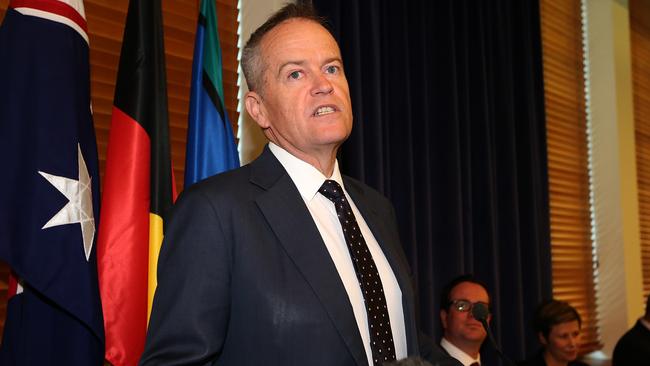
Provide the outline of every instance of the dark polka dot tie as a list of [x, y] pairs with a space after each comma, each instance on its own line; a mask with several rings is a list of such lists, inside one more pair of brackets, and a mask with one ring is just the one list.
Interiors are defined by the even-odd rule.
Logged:
[[370, 337], [370, 342], [374, 365], [380, 365], [384, 362], [395, 360], [395, 352], [389, 316], [382, 284], [377, 268], [366, 243], [361, 233], [354, 215], [341, 187], [336, 181], [326, 180], [319, 190], [321, 194], [333, 202], [344, 233], [345, 240], [351, 256], [354, 267], [362, 292], [367, 313]]

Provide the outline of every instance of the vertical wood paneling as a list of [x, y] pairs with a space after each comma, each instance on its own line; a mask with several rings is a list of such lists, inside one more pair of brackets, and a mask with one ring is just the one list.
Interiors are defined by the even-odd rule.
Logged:
[[589, 194], [588, 158], [583, 66], [580, 1], [540, 0], [547, 137], [552, 261], [553, 291], [554, 298], [568, 302], [578, 310], [583, 320], [581, 354], [601, 348], [598, 327], [594, 286]]
[[645, 301], [650, 293], [650, 0], [629, 0], [632, 65], [633, 93], [635, 127], [638, 196], [640, 227], [641, 253], [643, 277], [643, 292]]

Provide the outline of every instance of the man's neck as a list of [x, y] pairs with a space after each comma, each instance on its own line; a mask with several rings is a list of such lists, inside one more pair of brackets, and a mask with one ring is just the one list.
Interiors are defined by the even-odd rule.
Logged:
[[445, 339], [466, 354], [474, 359], [478, 359], [481, 345], [481, 343], [472, 342], [468, 342], [456, 339], [453, 340], [446, 336], [444, 336]]
[[297, 158], [311, 165], [321, 172], [326, 177], [331, 177], [335, 164], [338, 149], [340, 144], [333, 145], [324, 147], [320, 149], [314, 149], [307, 151], [299, 148], [291, 144], [278, 142], [273, 139], [268, 139], [272, 142]]
[[326, 177], [330, 177], [332, 176], [336, 158], [336, 153], [335, 151], [331, 157], [324, 156], [322, 157], [317, 157], [309, 155], [301, 156], [296, 156], [300, 159], [308, 163], [313, 166], [318, 170]]

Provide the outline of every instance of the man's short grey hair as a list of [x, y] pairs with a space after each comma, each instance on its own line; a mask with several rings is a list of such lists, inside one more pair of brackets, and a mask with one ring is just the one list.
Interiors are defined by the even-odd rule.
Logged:
[[310, 1], [299, 1], [296, 3], [289, 3], [275, 13], [263, 24], [252, 33], [242, 52], [241, 64], [249, 90], [259, 92], [263, 84], [263, 75], [267, 66], [261, 56], [260, 45], [262, 38], [273, 29], [284, 22], [293, 19], [303, 19], [315, 22], [330, 31], [323, 18], [316, 15], [314, 8]]

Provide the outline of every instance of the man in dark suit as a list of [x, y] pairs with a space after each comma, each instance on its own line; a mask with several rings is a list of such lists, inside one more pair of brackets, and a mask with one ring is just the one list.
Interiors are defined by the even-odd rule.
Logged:
[[636, 322], [635, 326], [626, 332], [619, 340], [616, 345], [613, 353], [612, 366], [637, 365], [643, 366], [650, 365], [650, 294], [647, 299], [645, 314]]
[[325, 366], [380, 365], [386, 361], [423, 354], [436, 364], [453, 364], [427, 342], [420, 344], [416, 325], [414, 295], [407, 263], [399, 242], [393, 208], [381, 194], [357, 181], [341, 176], [336, 159], [338, 148], [349, 135], [352, 127], [351, 103], [338, 45], [309, 6], [288, 4], [254, 32], [243, 51], [242, 65], [250, 90], [245, 97], [246, 109], [271, 141], [257, 160], [242, 168], [210, 178], [187, 189], [178, 200], [166, 231], [158, 266], [158, 284], [141, 365], [321, 365]]

